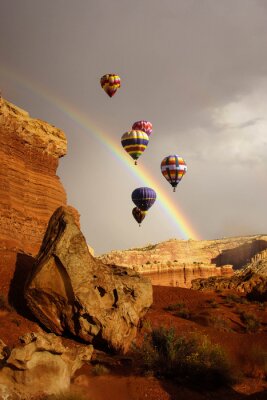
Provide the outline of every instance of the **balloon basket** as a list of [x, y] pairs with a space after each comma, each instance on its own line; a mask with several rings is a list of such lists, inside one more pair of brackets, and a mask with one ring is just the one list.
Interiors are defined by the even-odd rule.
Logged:
[[136, 162], [135, 160], [134, 165], [137, 165], [137, 161]]
[[173, 189], [173, 192], [177, 191], [176, 190], [175, 186]]

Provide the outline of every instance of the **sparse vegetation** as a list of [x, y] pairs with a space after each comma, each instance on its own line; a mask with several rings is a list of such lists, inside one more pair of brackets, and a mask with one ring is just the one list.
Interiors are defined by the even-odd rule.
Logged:
[[206, 336], [199, 335], [181, 336], [177, 336], [173, 328], [168, 329], [161, 327], [156, 329], [152, 330], [151, 334], [147, 335], [144, 340], [143, 345], [137, 350], [137, 354], [141, 357], [144, 369], [152, 371], [155, 375], [173, 379], [180, 384], [187, 384], [192, 386], [213, 388], [229, 384], [233, 382], [232, 371], [225, 351], [218, 345], [212, 344]]
[[12, 319], [11, 322], [14, 323], [18, 328], [21, 324], [21, 321], [17, 319]]
[[248, 313], [244, 311], [240, 311], [239, 313], [241, 321], [242, 321], [245, 326], [245, 328], [246, 332], [251, 333], [253, 333], [258, 332], [261, 326], [261, 322], [259, 320], [255, 315]]
[[223, 318], [222, 316], [216, 316], [214, 315], [209, 317], [209, 325], [211, 325], [219, 330], [228, 331], [226, 332], [231, 332], [232, 330], [230, 326], [229, 325], [228, 321]]
[[49, 395], [43, 398], [43, 400], [85, 400], [84, 396], [81, 395], [81, 394], [74, 392], [64, 392], [54, 395]]
[[246, 349], [246, 351], [243, 355], [241, 361], [247, 376], [254, 378], [261, 378], [266, 379], [267, 377], [267, 349], [263, 349], [262, 347], [258, 345], [254, 345], [250, 349]]
[[213, 308], [219, 308], [219, 304], [213, 299], [209, 299], [211, 300], [207, 300], [207, 303]]
[[250, 302], [244, 297], [233, 294], [229, 294], [224, 297], [225, 302], [229, 304], [229, 305], [233, 303], [244, 304], [246, 304]]
[[190, 319], [191, 315], [189, 309], [186, 307], [184, 302], [180, 302], [167, 306], [165, 309], [165, 311], [169, 311], [173, 313], [173, 315], [177, 316], [181, 318]]
[[109, 374], [110, 370], [105, 366], [102, 364], [98, 364], [94, 365], [94, 366], [92, 370], [92, 373], [97, 376], [104, 375], [105, 375]]

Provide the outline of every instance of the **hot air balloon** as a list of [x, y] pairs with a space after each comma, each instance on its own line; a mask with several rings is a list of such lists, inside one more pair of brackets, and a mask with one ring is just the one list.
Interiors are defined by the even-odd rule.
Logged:
[[148, 138], [151, 135], [152, 131], [152, 125], [149, 121], [143, 120], [141, 120], [136, 122], [132, 125], [132, 129], [135, 130], [140, 130], [144, 132], [148, 135]]
[[101, 86], [109, 96], [110, 97], [112, 97], [116, 92], [118, 88], [120, 88], [121, 85], [120, 78], [118, 75], [114, 74], [107, 74], [103, 76], [102, 76], [100, 80]]
[[135, 207], [134, 209], [133, 207], [132, 214], [135, 219], [139, 224], [140, 227], [141, 225], [141, 224], [144, 219], [146, 215], [146, 211], [143, 211], [138, 208], [138, 207]]
[[172, 185], [174, 193], [178, 183], [179, 183], [186, 172], [187, 171], [187, 167], [184, 159], [181, 157], [177, 155], [171, 155], [164, 158], [161, 163], [161, 171], [166, 180]]
[[149, 138], [145, 132], [138, 130], [132, 130], [128, 132], [127, 132], [122, 135], [121, 142], [122, 145], [126, 151], [135, 161], [135, 165], [137, 164], [137, 160], [144, 151], [146, 148], [149, 141]]
[[137, 207], [142, 211], [147, 211], [154, 203], [156, 199], [156, 193], [153, 189], [146, 187], [142, 187], [135, 189], [132, 193], [132, 200]]

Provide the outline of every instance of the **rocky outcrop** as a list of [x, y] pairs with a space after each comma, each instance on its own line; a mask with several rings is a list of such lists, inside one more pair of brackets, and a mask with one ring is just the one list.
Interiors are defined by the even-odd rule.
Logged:
[[138, 248], [121, 251], [113, 251], [97, 258], [107, 265], [114, 264], [133, 269], [141, 273], [167, 272], [167, 271], [187, 269], [192, 271], [200, 268], [207, 271], [209, 268], [211, 273], [217, 267], [227, 267], [217, 270], [215, 274], [216, 275], [231, 271], [229, 265], [232, 265], [234, 269], [238, 269], [245, 265], [255, 254], [267, 248], [267, 235], [257, 235], [255, 236], [226, 238], [218, 240], [205, 240], [201, 241], [191, 240], [180, 240], [172, 239], [168, 241], [153, 245], [149, 245], [143, 248]]
[[[0, 360], [0, 392], [9, 394], [11, 389], [11, 398], [16, 395], [20, 398], [27, 398], [31, 395], [44, 394], [55, 394], [69, 389], [70, 381], [76, 370], [80, 368], [84, 362], [90, 360], [93, 352], [93, 346], [87, 345], [81, 345], [71, 349], [63, 345], [61, 339], [52, 333], [37, 333], [29, 333], [20, 338], [22, 345], [14, 348]], [[7, 349], [2, 344], [2, 348]]]
[[7, 294], [11, 280], [14, 274], [18, 253], [25, 253], [31, 255], [36, 255], [38, 251], [49, 219], [54, 211], [58, 206], [66, 204], [66, 195], [64, 189], [56, 175], [58, 164], [58, 159], [66, 154], [67, 141], [63, 131], [43, 121], [31, 118], [29, 114], [0, 97], [0, 211], [0, 292]]
[[223, 290], [229, 289], [237, 291], [237, 292], [246, 294], [250, 299], [260, 301], [267, 301], [267, 251], [264, 250], [252, 258], [250, 263], [249, 263], [243, 268], [235, 273], [232, 277], [226, 278], [219, 277], [217, 278], [214, 277], [206, 279], [197, 279], [192, 281], [192, 288], [198, 290], [212, 290], [216, 289]]
[[144, 315], [152, 303], [152, 288], [149, 280], [130, 270], [114, 266], [107, 266], [98, 261], [90, 254], [84, 237], [75, 223], [72, 213], [66, 207], [60, 207], [51, 218], [43, 242], [30, 278], [25, 291], [27, 302], [34, 315], [50, 330], [60, 335], [68, 332], [81, 339], [97, 346], [107, 346], [112, 349], [126, 351], [135, 337], [139, 321]]

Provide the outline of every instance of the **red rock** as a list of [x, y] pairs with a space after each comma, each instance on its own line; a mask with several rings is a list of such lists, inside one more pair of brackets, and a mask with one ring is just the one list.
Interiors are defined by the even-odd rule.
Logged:
[[18, 253], [25, 253], [33, 256], [37, 254], [49, 219], [57, 207], [66, 204], [66, 193], [56, 173], [59, 158], [66, 154], [67, 142], [65, 135], [61, 130], [43, 121], [31, 118], [27, 113], [0, 97], [0, 206], [1, 210], [0, 217], [0, 292], [7, 295], [16, 266]]

